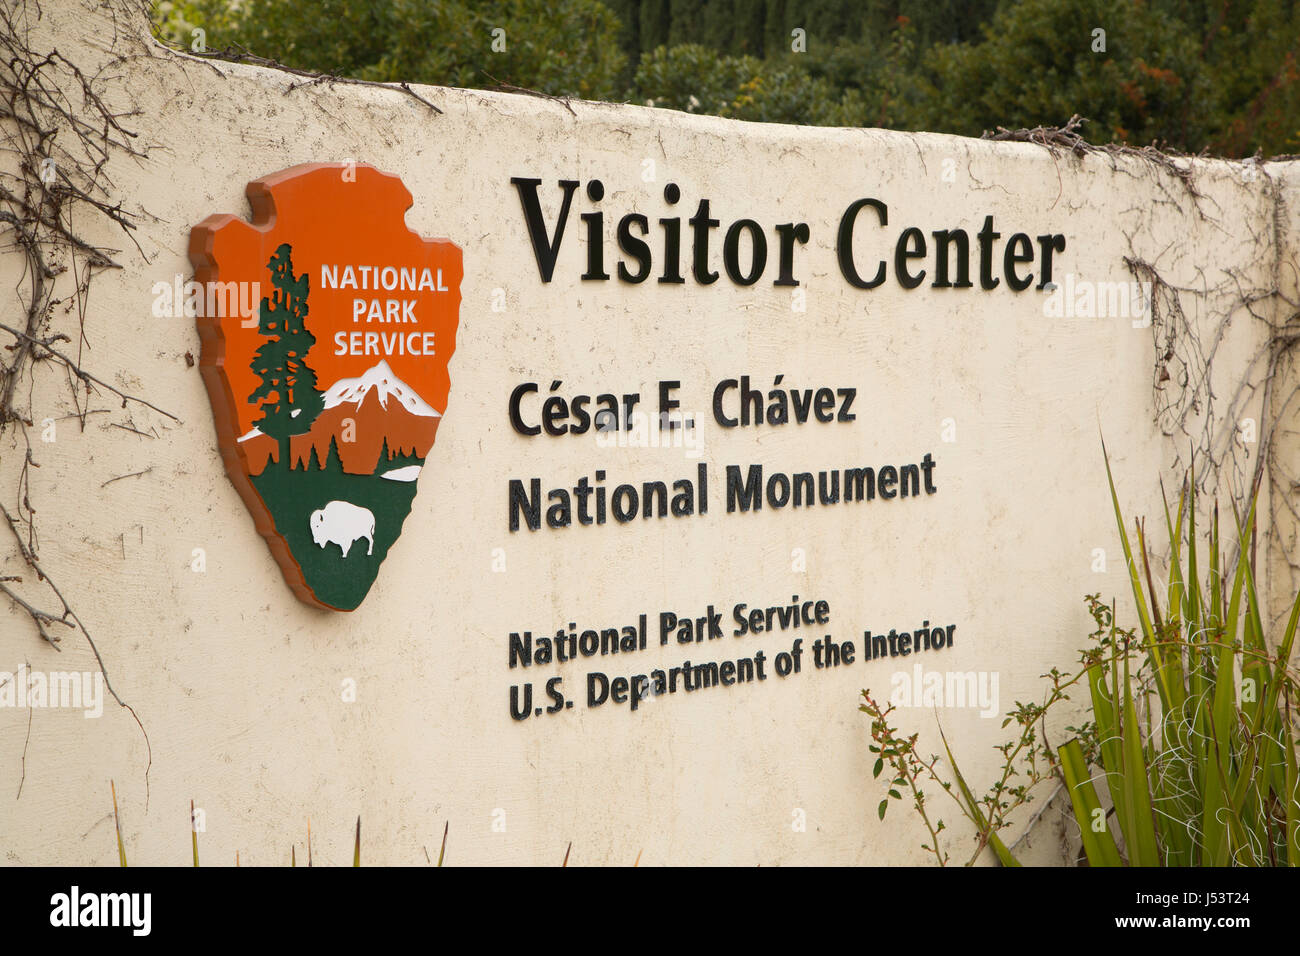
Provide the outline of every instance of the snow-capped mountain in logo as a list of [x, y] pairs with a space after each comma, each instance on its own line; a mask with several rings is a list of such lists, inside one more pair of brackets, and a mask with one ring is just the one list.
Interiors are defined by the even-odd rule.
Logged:
[[[290, 448], [294, 466], [309, 462], [314, 447], [319, 462], [326, 461], [333, 441], [345, 471], [355, 474], [370, 474], [382, 469], [384, 464], [379, 460], [386, 444], [390, 456], [413, 454], [423, 458], [432, 446], [441, 414], [395, 374], [386, 361], [382, 360], [359, 377], [340, 379], [323, 391], [324, 407], [308, 432], [292, 437]], [[252, 474], [260, 474], [270, 459], [278, 461], [278, 443], [254, 427], [238, 439], [245, 453]]]
[[389, 397], [396, 398], [406, 410], [415, 415], [429, 417], [440, 417], [440, 413], [423, 400], [414, 390], [395, 375], [386, 361], [382, 360], [357, 378], [340, 379], [324, 392], [324, 408], [328, 409], [345, 402], [359, 406], [373, 389], [381, 407], [386, 410]]

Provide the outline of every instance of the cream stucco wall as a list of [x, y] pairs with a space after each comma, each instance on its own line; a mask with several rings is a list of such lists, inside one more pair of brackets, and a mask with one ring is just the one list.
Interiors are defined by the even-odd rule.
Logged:
[[[1243, 293], [1273, 287], [1280, 260], [1295, 257], [1295, 214], [1275, 230], [1279, 190], [1300, 187], [1293, 165], [1245, 178], [1239, 164], [1195, 162], [1195, 195], [1166, 170], [1131, 156], [1054, 156], [1040, 146], [888, 132], [763, 126], [642, 108], [436, 88], [419, 90], [442, 114], [396, 91], [312, 84], [272, 71], [197, 60], [155, 46], [131, 5], [47, 0], [30, 40], [103, 74], [103, 96], [130, 116], [148, 159], [109, 162], [114, 195], [140, 214], [139, 253], [103, 222], [84, 224], [124, 265], [95, 277], [85, 328], [87, 369], [177, 415], [179, 424], [100, 394], [84, 431], [63, 419], [31, 478], [44, 562], [97, 640], [117, 691], [138, 710], [153, 752], [128, 714], [110, 704], [96, 721], [69, 710], [0, 710], [0, 841], [7, 863], [116, 863], [108, 780], [115, 780], [132, 862], [186, 864], [188, 800], [205, 810], [204, 861], [283, 864], [311, 818], [316, 861], [348, 862], [355, 817], [362, 816], [367, 862], [423, 865], [449, 821], [449, 863], [558, 863], [571, 840], [573, 864], [775, 864], [922, 863], [922, 829], [901, 806], [881, 825], [859, 690], [888, 693], [892, 674], [915, 660], [868, 662], [799, 676], [654, 700], [635, 713], [610, 705], [515, 723], [508, 714], [508, 633], [623, 624], [660, 612], [782, 604], [792, 594], [829, 601], [836, 641], [931, 620], [957, 624], [955, 647], [924, 660], [925, 667], [998, 673], [1001, 710], [1040, 691], [1043, 671], [1072, 663], [1090, 628], [1082, 595], [1127, 593], [1098, 440], [1104, 430], [1121, 496], [1130, 513], [1157, 515], [1159, 478], [1173, 489], [1193, 442], [1214, 448], [1224, 495], [1253, 471], [1257, 446], [1234, 439], [1240, 420], [1268, 421], [1257, 358], [1268, 329], [1241, 304]], [[351, 614], [312, 611], [292, 595], [221, 466], [207, 393], [185, 353], [200, 354], [193, 320], [152, 317], [152, 285], [189, 273], [188, 229], [213, 212], [248, 216], [246, 182], [299, 163], [350, 158], [399, 174], [416, 199], [406, 222], [422, 235], [451, 237], [464, 251], [461, 318], [449, 406], [405, 528], [364, 605]], [[1129, 281], [1126, 255], [1151, 263], [1177, 294], [1191, 331], [1177, 348], [1213, 354], [1213, 399], [1176, 427], [1156, 424], [1154, 332], [1123, 319], [1044, 317], [1042, 292], [850, 289], [833, 252], [839, 213], [866, 195], [888, 202], [892, 224], [976, 230], [990, 213], [1002, 230], [1068, 236], [1056, 268], [1083, 281]], [[812, 239], [798, 259], [808, 308], [796, 313], [788, 288], [579, 282], [586, 258], [575, 210], [552, 284], [538, 280], [510, 177], [602, 179], [607, 211], [661, 214], [663, 183], [681, 185], [683, 217], [706, 195], [720, 219], [810, 223]], [[640, 391], [648, 400], [658, 379], [680, 379], [683, 407], [699, 412], [712, 499], [707, 517], [509, 533], [506, 482], [538, 476], [549, 489], [606, 467], [612, 483], [693, 475], [696, 463], [679, 449], [598, 449], [593, 439], [523, 438], [509, 427], [505, 400], [518, 382], [559, 379], [566, 391]], [[938, 494], [911, 501], [726, 515], [722, 469], [754, 461], [787, 472], [917, 460], [928, 451], [936, 458]], [[854, 424], [723, 431], [705, 422], [715, 382], [746, 373], [766, 387], [779, 372], [787, 385], [858, 388]], [[93, 670], [91, 651], [72, 637], [57, 656], [8, 602], [0, 610], [0, 669]], [[957, 709], [943, 714], [944, 730], [978, 786], [990, 783], [1000, 722]], [[587, 669], [630, 675], [692, 655], [653, 645], [641, 655], [554, 667], [575, 695]], [[28, 411], [35, 422], [71, 412], [61, 374], [37, 367]], [[730, 637], [694, 651], [713, 660], [787, 648], [791, 636]], [[22, 446], [0, 445], [0, 494], [14, 495]], [[10, 312], [21, 259], [0, 253], [0, 296]], [[913, 709], [901, 717], [939, 749], [933, 714]], [[1267, 298], [1254, 311], [1280, 321], [1283, 305]], [[6, 539], [0, 574], [20, 566]], [[1056, 837], [1049, 831], [1035, 851], [1048, 860]], [[1094, 572], [1094, 548], [1106, 549], [1107, 572]], [[206, 552], [206, 571], [190, 570], [194, 548]], [[70, 331], [76, 318], [58, 310], [54, 327]], [[356, 681], [357, 701], [342, 700], [344, 680]]]

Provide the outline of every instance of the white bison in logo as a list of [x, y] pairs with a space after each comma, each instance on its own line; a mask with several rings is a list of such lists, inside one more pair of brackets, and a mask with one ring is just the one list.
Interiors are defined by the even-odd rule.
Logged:
[[309, 519], [314, 542], [323, 549], [330, 543], [338, 544], [345, 559], [351, 547], [358, 539], [365, 538], [368, 542], [367, 555], [373, 554], [373, 540], [375, 528], [375, 519], [371, 511], [348, 502], [335, 500], [330, 502], [322, 509], [314, 511]]

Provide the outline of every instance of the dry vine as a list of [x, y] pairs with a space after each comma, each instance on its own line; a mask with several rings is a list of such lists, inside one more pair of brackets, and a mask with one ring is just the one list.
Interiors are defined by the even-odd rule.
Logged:
[[[46, 419], [75, 418], [84, 431], [88, 416], [113, 410], [90, 407], [93, 396], [111, 394], [121, 407], [137, 406], [176, 422], [176, 416], [138, 396], [127, 394], [89, 370], [85, 361], [87, 305], [91, 280], [102, 270], [118, 268], [118, 251], [86, 239], [85, 221], [97, 216], [117, 226], [142, 258], [146, 257], [133, 235], [143, 210], [130, 211], [115, 197], [108, 167], [113, 157], [144, 158], [147, 152], [129, 126], [133, 111], [116, 112], [104, 101], [108, 77], [101, 71], [89, 75], [56, 49], [38, 50], [31, 45], [32, 25], [44, 16], [38, 0], [0, 0], [0, 234], [5, 240], [0, 253], [22, 256], [21, 277], [14, 291], [17, 319], [0, 323], [0, 459], [17, 463], [17, 483], [11, 494], [0, 495], [0, 540], [12, 540], [16, 549], [0, 560], [19, 566], [18, 573], [0, 573], [0, 594], [29, 621], [37, 636], [56, 652], [68, 632], [81, 635], [90, 647], [111, 697], [130, 713], [144, 737], [149, 754], [145, 775], [147, 805], [152, 753], [148, 735], [136, 711], [114, 688], [99, 648], [86, 625], [42, 564], [31, 477], [39, 467], [30, 433], [39, 428], [32, 410], [36, 370], [53, 367], [65, 380], [73, 414]], [[302, 78], [285, 91], [321, 83], [375, 86], [404, 93], [436, 113], [442, 112], [406, 84], [385, 84], [294, 69], [234, 47], [217, 53], [185, 51], [202, 59], [255, 64]], [[129, 420], [111, 425], [146, 437], [156, 429], [140, 430]], [[119, 34], [109, 38], [111, 50], [130, 37]], [[115, 31], [121, 10], [109, 5]]]
[[[1153, 423], [1174, 446], [1174, 458], [1169, 468], [1176, 473], [1195, 463], [1198, 489], [1208, 502], [1221, 489], [1238, 501], [1259, 487], [1267, 474], [1271, 512], [1266, 540], [1292, 571], [1285, 588], [1289, 599], [1300, 580], [1300, 516], [1292, 496], [1300, 487], [1300, 474], [1279, 452], [1277, 440], [1300, 393], [1300, 368], [1295, 347], [1300, 341], [1300, 304], [1285, 295], [1283, 269], [1290, 269], [1293, 285], [1300, 286], [1297, 262], [1284, 259], [1286, 211], [1283, 198], [1263, 159], [1258, 155], [1238, 164], [1243, 184], [1259, 184], [1272, 208], [1271, 235], [1253, 237], [1261, 250], [1272, 249], [1276, 256], [1273, 272], [1264, 286], [1230, 268], [1214, 286], [1205, 281], [1200, 288], [1175, 287], [1162, 276], [1155, 264], [1135, 252], [1123, 260], [1134, 281], [1149, 284], [1148, 302], [1152, 348]], [[1057, 161], [1063, 154], [1078, 161], [1090, 155], [1108, 160], [1112, 171], [1135, 175], [1122, 160], [1137, 160], [1157, 170], [1157, 184], [1168, 200], [1190, 199], [1199, 219], [1211, 222], [1216, 212], [1201, 205], [1218, 205], [1196, 186], [1197, 161], [1209, 157], [1163, 152], [1155, 144], [1140, 148], [1117, 144], [1091, 144], [1080, 133], [1084, 121], [1076, 114], [1064, 126], [1009, 130], [1001, 127], [983, 137], [991, 141], [1032, 143], [1045, 148]], [[1265, 341], [1230, 385], [1225, 408], [1211, 380], [1216, 355], [1234, 317], [1243, 313], [1266, 327]], [[1248, 403], [1258, 397], [1266, 420], [1257, 430], [1253, 465], [1246, 466], [1252, 451], [1241, 427]], [[1038, 821], [1037, 815], [1020, 834], [1023, 840]], [[1039, 813], [1054, 803], [1050, 797]], [[1275, 157], [1276, 162], [1296, 157]]]
[[[313, 86], [323, 83], [366, 86], [403, 92], [437, 114], [443, 114], [442, 110], [418, 94], [405, 82], [389, 83], [320, 72], [288, 66], [273, 59], [261, 57], [253, 54], [238, 44], [232, 44], [219, 51], [197, 50], [172, 51], [209, 60], [218, 60], [234, 63], [246, 63], [304, 78], [305, 82], [291, 83], [285, 91], [286, 95], [296, 89]], [[158, 42], [165, 45], [163, 38], [156, 35]]]
[[[85, 368], [87, 303], [91, 280], [100, 271], [118, 267], [115, 251], [86, 240], [84, 227], [74, 226], [74, 212], [84, 220], [98, 216], [116, 225], [143, 256], [132, 235], [138, 216], [114, 200], [106, 166], [116, 156], [144, 157], [135, 133], [123, 125], [134, 114], [115, 112], [103, 99], [104, 78], [87, 74], [56, 49], [38, 51], [30, 45], [31, 27], [43, 15], [38, 2], [0, 1], [0, 236], [7, 240], [0, 253], [22, 256], [21, 274], [15, 289], [17, 324], [0, 323], [0, 455], [20, 455], [16, 489], [0, 495], [0, 536], [17, 546], [8, 558], [22, 573], [0, 575], [0, 592], [29, 620], [39, 638], [57, 651], [66, 632], [79, 633], [90, 647], [111, 697], [130, 713], [144, 737], [150, 756], [145, 773], [146, 795], [152, 746], [136, 710], [113, 688], [103, 658], [84, 621], [42, 564], [31, 477], [39, 465], [32, 446], [33, 392], [37, 369], [50, 367], [66, 381], [68, 397], [83, 430], [94, 397], [109, 392], [124, 408], [133, 403], [176, 421], [175, 416], [142, 399], [122, 392]], [[56, 328], [56, 320], [72, 326], [67, 333]]]
[[[1267, 472], [1273, 517], [1268, 536], [1292, 570], [1292, 592], [1300, 574], [1297, 548], [1279, 540], [1278, 516], [1288, 515], [1294, 529], [1300, 529], [1300, 514], [1292, 500], [1292, 491], [1300, 487], [1296, 471], [1279, 456], [1275, 440], [1299, 393], [1295, 347], [1300, 341], [1300, 304], [1285, 295], [1282, 269], [1297, 270], [1297, 262], [1283, 260], [1285, 211], [1283, 198], [1263, 158], [1257, 155], [1239, 163], [1242, 184], [1259, 184], [1272, 206], [1271, 236], [1253, 236], [1259, 246], [1276, 251], [1275, 267], [1267, 285], [1254, 284], [1236, 270], [1228, 270], [1216, 285], [1197, 288], [1174, 287], [1162, 277], [1154, 263], [1134, 253], [1123, 260], [1136, 282], [1149, 283], [1153, 365], [1154, 422], [1164, 436], [1175, 441], [1174, 472], [1188, 468], [1183, 449], [1196, 464], [1199, 490], [1209, 498], [1223, 487], [1237, 499], [1259, 485]], [[1196, 160], [1208, 159], [1207, 152], [1194, 156], [1161, 151], [1156, 143], [1139, 149], [1122, 144], [1091, 144], [1079, 133], [1085, 121], [1076, 114], [1063, 126], [1010, 130], [1001, 127], [983, 137], [991, 141], [1032, 143], [1046, 148], [1054, 158], [1100, 156], [1109, 160], [1113, 171], [1127, 172], [1120, 159], [1138, 159], [1170, 177], [1191, 200], [1200, 219], [1212, 220], [1201, 202], [1213, 202], [1196, 187]], [[1216, 355], [1235, 315], [1242, 312], [1266, 326], [1266, 340], [1234, 383], [1226, 407], [1216, 412], [1217, 395], [1211, 380]], [[1262, 388], [1261, 403], [1267, 419], [1257, 430], [1254, 464], [1247, 469], [1251, 441], [1240, 428], [1246, 406]], [[1191, 316], [1184, 308], [1184, 293], [1195, 303]], [[1295, 158], [1279, 156], [1270, 161], [1280, 162]], [[1163, 175], [1157, 184], [1168, 193]]]

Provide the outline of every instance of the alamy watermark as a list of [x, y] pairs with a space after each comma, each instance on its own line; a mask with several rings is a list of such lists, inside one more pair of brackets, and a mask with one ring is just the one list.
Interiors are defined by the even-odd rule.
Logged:
[[1078, 279], [1071, 273], [1065, 276], [1063, 284], [1049, 283], [1045, 288], [1047, 295], [1043, 303], [1043, 316], [1051, 318], [1129, 318], [1134, 328], [1148, 327], [1151, 323], [1152, 283], [1147, 281], [1105, 282]]
[[675, 411], [652, 414], [633, 409], [627, 417], [627, 426], [619, 429], [616, 416], [597, 413], [594, 431], [597, 446], [601, 448], [650, 448], [681, 449], [685, 458], [696, 460], [702, 457], [704, 449], [704, 435], [698, 424], [703, 420], [700, 415]]
[[49, 922], [52, 927], [63, 928], [93, 927], [98, 928], [128, 928], [136, 937], [149, 936], [151, 931], [151, 892], [82, 892], [78, 885], [71, 885], [69, 892], [53, 894], [50, 899], [51, 908]]
[[103, 675], [100, 671], [70, 672], [53, 671], [49, 672], [31, 671], [25, 665], [16, 672], [0, 671], [0, 708], [56, 708], [81, 709], [85, 718], [99, 718], [103, 712]]
[[260, 300], [260, 282], [209, 282], [185, 281], [183, 274], [176, 274], [172, 283], [158, 281], [150, 289], [154, 297], [151, 310], [155, 318], [237, 317], [243, 320], [243, 327], [257, 327]]
[[910, 673], [901, 670], [892, 674], [890, 704], [898, 708], [922, 707], [927, 708], [978, 708], [981, 718], [990, 718], [999, 715], [999, 672], [925, 671], [918, 662]]

